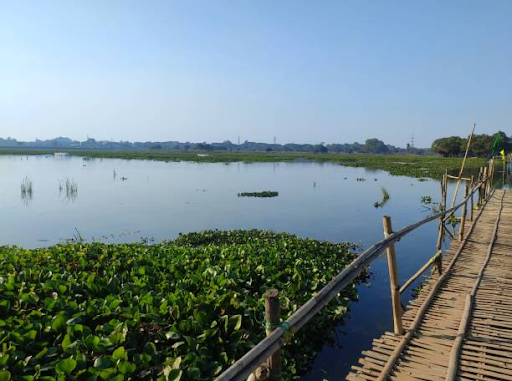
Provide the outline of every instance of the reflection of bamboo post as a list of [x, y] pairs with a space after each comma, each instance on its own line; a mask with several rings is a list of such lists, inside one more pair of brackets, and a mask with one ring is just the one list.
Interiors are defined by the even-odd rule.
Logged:
[[[394, 326], [394, 333], [397, 335], [403, 335], [404, 333], [402, 322], [402, 311], [400, 299], [400, 288], [398, 284], [398, 273], [395, 252], [395, 244], [391, 244], [387, 247], [388, 267], [389, 267], [390, 283], [392, 302]], [[384, 216], [383, 219], [384, 234], [387, 238], [392, 232], [391, 218], [388, 216]]]
[[484, 204], [483, 203], [485, 199], [486, 183], [487, 171], [487, 167], [483, 167], [482, 170], [481, 188], [481, 200], [480, 204]]
[[492, 158], [489, 163], [488, 166], [488, 179], [486, 191], [486, 194], [489, 194], [492, 188], [492, 183], [494, 176], [494, 172], [495, 168], [494, 163], [494, 158]]
[[505, 185], [506, 177], [506, 160], [503, 160], [503, 176], [502, 174], [503, 179], [502, 182], [503, 180], [503, 185]]
[[470, 187], [471, 194], [470, 203], [470, 221], [473, 221], [474, 199], [473, 200], [474, 195], [473, 189], [474, 185], [474, 176], [471, 176]]
[[[277, 329], [275, 327], [279, 325], [281, 321], [279, 299], [278, 294], [278, 290], [272, 289], [267, 291], [265, 295], [265, 309], [267, 324], [268, 324], [267, 331], [267, 337], [273, 330]], [[280, 380], [281, 378], [282, 365], [281, 364], [281, 349], [279, 348], [268, 360], [268, 367], [270, 371], [270, 375], [269, 380]]]
[[452, 200], [451, 207], [452, 209], [455, 205], [456, 200], [460, 183], [463, 173], [470, 146], [476, 125], [477, 124], [473, 123], [473, 127], [468, 139], [468, 140], [464, 157], [461, 168], [459, 174], [454, 194]]
[[495, 159], [493, 158], [490, 165], [491, 165], [491, 177], [489, 185], [489, 190], [490, 192], [493, 187], [493, 183], [495, 171]]
[[479, 208], [482, 203], [482, 183], [483, 179], [482, 174], [482, 166], [479, 170], [478, 181], [479, 186], [478, 187], [478, 207], [479, 205]]
[[[446, 201], [447, 189], [448, 177], [446, 171], [442, 178], [441, 185], [441, 201], [440, 206], [442, 211], [446, 210]], [[444, 215], [439, 218], [438, 234], [438, 238], [436, 246], [436, 252], [440, 252], [442, 249], [442, 244], [444, 236]], [[439, 255], [435, 261], [435, 266], [439, 275], [442, 274], [442, 255]]]
[[[466, 200], [463, 205], [462, 208], [461, 218], [459, 232], [459, 241], [462, 241], [464, 237], [464, 233], [465, 225], [467, 210], [467, 203], [468, 201]], [[469, 191], [469, 185], [470, 184], [466, 183], [464, 197], [464, 199], [466, 199], [468, 195]]]

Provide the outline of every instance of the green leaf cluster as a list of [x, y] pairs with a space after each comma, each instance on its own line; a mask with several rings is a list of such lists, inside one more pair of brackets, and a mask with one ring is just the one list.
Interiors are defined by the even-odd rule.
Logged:
[[[74, 244], [31, 250], [14, 247], [0, 247], [0, 380], [68, 380], [73, 379], [104, 380], [155, 379], [162, 380], [212, 380], [265, 336], [263, 294], [270, 288], [279, 288], [283, 317], [287, 318], [354, 258], [353, 246], [345, 243], [335, 244], [300, 238], [293, 235], [254, 231], [211, 231], [182, 235], [177, 240], [160, 244]], [[337, 298], [297, 335], [292, 337], [293, 345], [286, 346], [283, 355], [286, 380], [294, 378], [303, 371], [329, 335], [348, 309], [349, 301], [356, 299], [355, 283]]]

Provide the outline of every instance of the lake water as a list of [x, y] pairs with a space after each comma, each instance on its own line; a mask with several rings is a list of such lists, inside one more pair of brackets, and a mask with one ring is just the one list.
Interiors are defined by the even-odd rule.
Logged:
[[[173, 239], [180, 233], [212, 229], [268, 229], [293, 233], [300, 236], [332, 241], [348, 241], [358, 243], [364, 248], [382, 238], [382, 215], [390, 214], [395, 230], [426, 217], [429, 212], [420, 202], [421, 196], [431, 196], [435, 200], [439, 200], [440, 184], [432, 180], [423, 182], [407, 177], [394, 177], [382, 171], [343, 167], [335, 164], [302, 162], [286, 163], [225, 164], [171, 163], [133, 160], [103, 159], [86, 160], [78, 157], [27, 156], [0, 156], [0, 214], [0, 245], [18, 245], [29, 248], [52, 245], [80, 235], [88, 241], [117, 242], [131, 242], [146, 238], [158, 241]], [[372, 339], [393, 328], [387, 262], [382, 256], [372, 264], [370, 286], [359, 286], [359, 301], [352, 304], [344, 325], [338, 328], [332, 338], [335, 344], [326, 344], [312, 365], [312, 371], [304, 376], [304, 380], [332, 379], [344, 377], [363, 351], [370, 348]], [[402, 285], [435, 251], [437, 223], [430, 223], [403, 239], [397, 246], [398, 267]], [[237, 197], [238, 192], [274, 190], [279, 192], [279, 197], [267, 199]], [[381, 187], [386, 188], [390, 195], [389, 201], [383, 208], [375, 208], [374, 203], [382, 200]], [[25, 177], [32, 183], [32, 193], [21, 194], [21, 186]], [[77, 186], [77, 191], [66, 192], [66, 180]], [[411, 298], [411, 290], [403, 294], [404, 304]]]

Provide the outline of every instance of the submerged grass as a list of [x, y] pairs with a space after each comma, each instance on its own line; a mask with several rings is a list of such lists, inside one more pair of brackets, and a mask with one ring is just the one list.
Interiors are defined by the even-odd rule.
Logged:
[[23, 179], [20, 187], [21, 195], [22, 202], [27, 205], [29, 204], [33, 197], [33, 183], [31, 179], [27, 177], [24, 177]]
[[[87, 157], [133, 159], [141, 159], [165, 161], [221, 162], [244, 162], [248, 163], [259, 162], [279, 162], [305, 160], [319, 162], [330, 162], [351, 167], [362, 167], [379, 170], [384, 170], [393, 175], [404, 175], [423, 179], [428, 178], [440, 178], [446, 170], [450, 173], [456, 173], [460, 168], [463, 158], [445, 158], [438, 156], [402, 155], [343, 154], [286, 153], [258, 152], [212, 152], [205, 156], [198, 152], [184, 152], [161, 150], [106, 151], [100, 150], [66, 150], [71, 155]], [[57, 150], [19, 149], [0, 149], [0, 155], [32, 155], [53, 154]], [[466, 167], [468, 171], [476, 170], [485, 164], [485, 159], [471, 158], [466, 161]]]
[[22, 196], [26, 196], [28, 195], [32, 196], [33, 194], [33, 183], [31, 179], [27, 177], [24, 177], [21, 184], [21, 192]]
[[66, 178], [66, 180], [64, 181], [60, 181], [59, 184], [59, 194], [65, 199], [69, 201], [74, 201], [77, 199], [78, 195], [78, 184], [74, 179], [70, 178]]
[[[265, 337], [263, 294], [270, 288], [279, 288], [282, 316], [286, 319], [355, 257], [353, 245], [345, 243], [336, 244], [301, 238], [291, 235], [252, 230], [248, 231], [212, 231], [182, 235], [177, 240], [160, 244], [70, 244], [32, 250], [15, 247], [0, 247], [0, 372], [2, 379], [37, 379], [44, 380], [67, 379], [106, 379], [211, 380]], [[348, 309], [349, 301], [357, 299], [355, 282], [330, 303], [283, 348], [284, 380], [294, 379], [306, 370], [309, 362], [321, 348]]]

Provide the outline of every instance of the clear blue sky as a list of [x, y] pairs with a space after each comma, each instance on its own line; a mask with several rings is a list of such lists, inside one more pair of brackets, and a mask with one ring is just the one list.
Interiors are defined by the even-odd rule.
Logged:
[[414, 133], [417, 146], [428, 146], [437, 136], [468, 135], [472, 121], [477, 122], [477, 133], [491, 133], [499, 129], [511, 134], [512, 127], [512, 0], [476, 1], [466, 0], [342, 1], [231, 0], [227, 1], [90, 1], [0, 1], [0, 136], [22, 139], [51, 138], [60, 135], [82, 140], [87, 134], [98, 139], [131, 140], [236, 141], [238, 135], [244, 140], [271, 142], [275, 134], [279, 142], [353, 142], [375, 137], [403, 147]]

